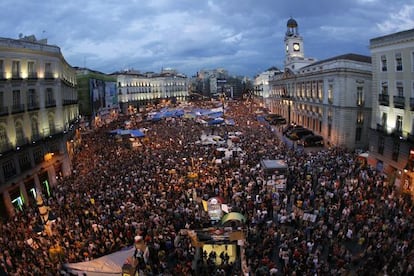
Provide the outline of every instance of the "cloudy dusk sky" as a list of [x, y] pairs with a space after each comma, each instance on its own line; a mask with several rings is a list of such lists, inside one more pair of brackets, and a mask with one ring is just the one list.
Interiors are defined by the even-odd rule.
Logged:
[[180, 72], [191, 76], [201, 69], [225, 68], [233, 75], [243, 75], [251, 77], [273, 66], [283, 68], [284, 54], [284, 38], [287, 20], [291, 17], [297, 21], [299, 33], [304, 39], [305, 56], [320, 60], [351, 52], [370, 56], [369, 39], [400, 31], [414, 28], [414, 1], [392, 0], [289, 0], [206, 0], [123, 0], [44, 0], [40, 1], [28, 0], [1, 0], [0, 5], [0, 37], [17, 39], [20, 33], [24, 36], [35, 35], [37, 39], [47, 38], [49, 44], [58, 45], [69, 65], [89, 68], [106, 73], [127, 69], [158, 72], [163, 68], [173, 68]]

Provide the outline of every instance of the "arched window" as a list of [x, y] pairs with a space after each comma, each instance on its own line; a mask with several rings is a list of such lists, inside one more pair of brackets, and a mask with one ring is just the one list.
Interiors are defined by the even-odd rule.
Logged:
[[32, 140], [38, 140], [40, 137], [39, 131], [37, 118], [35, 117], [34, 116], [31, 120], [31, 126], [32, 136]]
[[55, 128], [54, 115], [51, 113], [49, 113], [48, 118], [49, 131], [49, 135], [55, 134], [56, 129]]
[[0, 126], [0, 152], [2, 152], [6, 151], [9, 147], [9, 142], [6, 129], [4, 126]]
[[15, 123], [16, 141], [16, 145], [21, 145], [25, 144], [26, 141], [25, 140], [23, 126], [21, 121], [16, 121]]

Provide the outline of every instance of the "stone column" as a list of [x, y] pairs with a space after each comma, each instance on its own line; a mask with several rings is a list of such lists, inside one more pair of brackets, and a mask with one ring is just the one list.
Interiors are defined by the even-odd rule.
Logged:
[[11, 201], [10, 195], [8, 191], [7, 190], [3, 192], [3, 196], [4, 204], [8, 213], [10, 217], [13, 217], [15, 214], [15, 209]]

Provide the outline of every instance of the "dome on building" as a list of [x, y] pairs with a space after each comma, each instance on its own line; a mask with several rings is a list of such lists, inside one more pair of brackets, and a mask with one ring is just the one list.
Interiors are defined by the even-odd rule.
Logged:
[[296, 21], [297, 20], [295, 20], [292, 18], [290, 18], [287, 22], [287, 27], [290, 28], [296, 28], [298, 25]]

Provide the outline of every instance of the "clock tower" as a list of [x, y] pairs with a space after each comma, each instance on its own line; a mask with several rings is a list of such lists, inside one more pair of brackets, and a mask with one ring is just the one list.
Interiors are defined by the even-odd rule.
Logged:
[[312, 59], [308, 59], [304, 57], [303, 38], [299, 35], [297, 22], [291, 17], [287, 22], [287, 29], [284, 40], [285, 44], [285, 68], [287, 68], [294, 72], [299, 69], [305, 66], [310, 64], [316, 60]]

